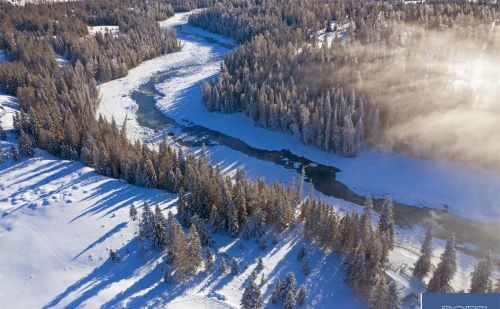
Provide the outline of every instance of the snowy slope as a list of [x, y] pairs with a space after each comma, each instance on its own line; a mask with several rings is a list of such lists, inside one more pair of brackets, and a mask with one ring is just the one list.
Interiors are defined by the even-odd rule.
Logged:
[[[283, 235], [278, 244], [264, 251], [257, 249], [254, 240], [242, 241], [220, 234], [215, 236], [220, 258], [223, 253], [238, 259], [242, 271], [238, 276], [222, 275], [215, 271], [208, 274], [202, 273], [185, 283], [178, 286], [162, 283], [162, 266], [159, 255], [153, 251], [142, 259], [138, 259], [136, 242], [131, 241], [137, 228], [135, 224], [128, 222], [128, 206], [133, 203], [141, 205], [144, 200], [153, 205], [159, 204], [164, 211], [175, 210], [173, 204], [175, 197], [162, 191], [140, 188], [98, 175], [92, 170], [77, 163], [57, 159], [37, 150], [37, 157], [19, 162], [9, 161], [0, 165], [0, 251], [0, 274], [2, 282], [10, 282], [0, 290], [0, 308], [70, 307], [87, 306], [92, 308], [100, 306], [112, 308], [119, 306], [140, 307], [154, 307], [165, 305], [175, 308], [197, 307], [216, 308], [238, 307], [244, 284], [260, 256], [264, 259], [266, 278], [262, 287], [266, 297], [270, 297], [270, 287], [276, 275], [283, 278], [288, 271], [295, 271], [299, 283], [305, 283], [310, 293], [309, 303], [316, 308], [327, 308], [328, 304], [335, 303], [345, 307], [364, 307], [343, 281], [344, 273], [342, 261], [336, 256], [327, 256], [315, 249], [310, 249], [313, 273], [306, 278], [300, 274], [301, 263], [296, 259], [301, 242], [298, 230]], [[108, 248], [117, 249], [123, 260], [117, 264], [107, 261]]]

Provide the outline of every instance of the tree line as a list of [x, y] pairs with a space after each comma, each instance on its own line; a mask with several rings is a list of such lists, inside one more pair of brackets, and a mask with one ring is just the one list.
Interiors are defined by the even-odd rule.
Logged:
[[[203, 100], [210, 111], [228, 113], [243, 112], [259, 126], [294, 134], [305, 144], [348, 156], [355, 156], [364, 142], [376, 144], [382, 141], [383, 131], [398, 122], [429, 109], [437, 99], [429, 95], [429, 106], [421, 108], [408, 104], [407, 108], [396, 109], [377, 101], [397, 97], [398, 93], [390, 89], [391, 78], [397, 78], [399, 71], [386, 77], [389, 83], [386, 89], [372, 89], [370, 79], [377, 79], [394, 66], [394, 49], [409, 63], [413, 63], [415, 56], [404, 44], [409, 41], [417, 41], [434, 31], [443, 32], [450, 29], [460, 29], [458, 36], [487, 42], [490, 50], [498, 49], [498, 44], [489, 37], [491, 25], [498, 15], [498, 5], [486, 1], [473, 4], [467, 1], [418, 3], [326, 1], [322, 0], [294, 1], [249, 1], [227, 0], [220, 4], [190, 16], [190, 23], [230, 37], [244, 44], [226, 56], [218, 78], [203, 84]], [[436, 83], [412, 83], [408, 81], [405, 87], [413, 87], [415, 92], [435, 94]], [[321, 29], [337, 33], [331, 41], [318, 41], [317, 32]], [[387, 141], [390, 147], [400, 149], [409, 145]], [[443, 57], [442, 50], [432, 50], [432, 56]], [[407, 27], [421, 27], [424, 31], [409, 31]], [[463, 92], [457, 95], [465, 98], [469, 93]], [[403, 69], [412, 70], [407, 65]]]

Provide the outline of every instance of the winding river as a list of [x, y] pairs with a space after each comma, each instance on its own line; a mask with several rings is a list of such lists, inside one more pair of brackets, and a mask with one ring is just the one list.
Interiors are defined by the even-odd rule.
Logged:
[[[186, 70], [203, 70], [203, 63], [180, 62], [175, 68], [155, 74], [132, 93], [131, 97], [137, 105], [136, 117], [139, 125], [158, 131], [169, 129], [169, 135], [179, 144], [189, 147], [198, 147], [203, 143], [209, 147], [213, 145], [223, 145], [253, 158], [264, 161], [271, 162], [290, 170], [295, 170], [299, 175], [304, 166], [307, 181], [313, 183], [316, 190], [326, 195], [345, 200], [362, 206], [366, 198], [356, 193], [343, 183], [336, 179], [336, 174], [341, 171], [337, 167], [320, 164], [310, 159], [295, 154], [288, 150], [275, 151], [254, 148], [241, 140], [196, 124], [188, 123], [180, 123], [157, 108], [157, 102], [166, 96], [159, 90], [161, 83], [181, 77]], [[446, 238], [450, 231], [454, 233], [458, 241], [472, 243], [483, 251], [490, 250], [500, 253], [500, 241], [495, 236], [498, 230], [498, 224], [480, 223], [462, 218], [445, 210], [425, 207], [417, 207], [394, 201], [394, 207], [395, 222], [402, 227], [410, 227], [416, 224], [424, 224], [432, 222], [441, 228], [434, 230], [437, 237]], [[221, 48], [229, 51], [233, 46], [203, 35], [195, 31], [188, 31], [194, 27], [186, 27], [182, 24], [175, 27], [179, 38], [184, 42], [188, 42]], [[381, 211], [383, 199], [374, 199], [375, 211]], [[222, 54], [215, 54], [209, 61], [222, 60]], [[199, 88], [202, 81], [198, 81], [195, 86]]]

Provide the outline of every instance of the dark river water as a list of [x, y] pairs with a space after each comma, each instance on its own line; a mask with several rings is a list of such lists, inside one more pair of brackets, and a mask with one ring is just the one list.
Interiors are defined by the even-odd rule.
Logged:
[[[158, 131], [174, 128], [183, 133], [177, 136], [173, 133], [168, 133], [180, 144], [190, 147], [195, 147], [204, 144], [208, 146], [215, 145], [223, 145], [251, 157], [264, 161], [270, 162], [288, 169], [295, 170], [299, 175], [304, 166], [307, 181], [313, 183], [316, 190], [326, 195], [345, 200], [356, 204], [363, 205], [365, 197], [354, 192], [346, 185], [336, 179], [336, 174], [341, 170], [334, 166], [329, 166], [317, 163], [307, 158], [297, 155], [286, 149], [275, 151], [254, 148], [241, 140], [195, 124], [180, 124], [157, 109], [156, 101], [164, 96], [155, 86], [180, 75], [180, 72], [194, 65], [180, 63], [178, 67], [173, 68], [166, 72], [160, 72], [154, 75], [145, 83], [132, 93], [131, 98], [137, 103], [138, 107], [136, 114], [139, 125]], [[403, 227], [410, 227], [416, 224], [434, 224], [436, 237], [446, 238], [449, 233], [454, 233], [458, 241], [473, 243], [483, 251], [490, 250], [500, 253], [500, 242], [496, 234], [498, 230], [498, 224], [481, 224], [459, 217], [444, 210], [424, 207], [416, 207], [394, 201], [394, 215], [396, 223]], [[185, 31], [182, 26], [178, 26], [176, 30], [180, 39], [195, 42], [199, 44], [218, 45], [228, 49], [233, 48], [234, 46], [222, 43], [209, 37]], [[374, 207], [377, 212], [381, 210], [383, 199], [374, 199]], [[222, 59], [222, 55], [214, 55], [218, 58]]]

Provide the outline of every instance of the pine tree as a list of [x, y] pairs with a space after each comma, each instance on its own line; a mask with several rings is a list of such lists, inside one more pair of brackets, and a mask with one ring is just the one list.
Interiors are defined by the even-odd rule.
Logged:
[[264, 268], [263, 259], [260, 257], [259, 256], [258, 262], [256, 268], [257, 271], [259, 272], [263, 270]]
[[309, 263], [309, 259], [307, 255], [302, 259], [302, 270], [304, 274], [304, 275], [308, 276], [309, 275], [311, 271]]
[[434, 272], [433, 276], [429, 282], [427, 289], [429, 293], [443, 293], [452, 292], [451, 281], [454, 276], [457, 269], [456, 259], [455, 240], [452, 234], [447, 241], [446, 245], [445, 250], [441, 256], [441, 259], [439, 264]]
[[414, 272], [413, 270], [413, 275], [418, 278], [424, 278], [429, 272], [432, 266], [431, 262], [432, 254], [432, 232], [430, 227], [426, 233], [425, 239], [424, 240], [420, 252], [421, 254], [415, 265]]
[[1, 143], [0, 144], [0, 163], [3, 163], [5, 161], [3, 153], [3, 147]]
[[221, 259], [221, 260], [219, 268], [219, 271], [223, 274], [227, 272], [227, 266], [228, 268], [226, 260], [223, 256]]
[[401, 303], [399, 294], [396, 283], [393, 280], [389, 285], [387, 300], [388, 309], [397, 309], [401, 308]]
[[489, 254], [483, 258], [479, 261], [471, 275], [471, 279], [470, 290], [471, 293], [486, 293], [490, 291], [492, 287], [492, 283], [490, 279], [491, 274], [493, 265], [490, 255]]
[[305, 289], [304, 285], [302, 285], [297, 293], [296, 299], [296, 303], [301, 306], [304, 305], [307, 297], [306, 289]]
[[303, 259], [307, 256], [307, 252], [305, 247], [306, 246], [302, 245], [299, 251], [298, 255], [298, 259], [299, 261], [303, 261]]
[[164, 247], [166, 243], [166, 233], [165, 218], [159, 206], [160, 205], [156, 205], [153, 220], [154, 229], [153, 232], [153, 246], [158, 250], [162, 250]]
[[258, 309], [263, 308], [264, 302], [260, 290], [256, 284], [254, 280], [250, 280], [250, 281], [246, 288], [245, 289], [240, 302], [241, 308], [246, 309]]
[[129, 211], [129, 216], [132, 221], [136, 221], [138, 217], [138, 212], [134, 205], [135, 204], [131, 204]]
[[389, 249], [393, 249], [394, 237], [394, 229], [393, 208], [393, 204], [392, 197], [387, 195], [384, 201], [384, 202], [382, 211], [380, 215], [379, 224], [379, 232], [389, 232]]
[[300, 180], [299, 178], [298, 191], [299, 203], [302, 200], [303, 196], [303, 191], [305, 176], [305, 170], [304, 166], [302, 166]]
[[275, 304], [280, 302], [281, 300], [282, 290], [282, 286], [279, 278], [275, 278], [277, 279], [275, 280], [272, 294], [271, 299], [272, 303], [274, 303]]
[[11, 146], [11, 158], [16, 161], [19, 161], [20, 157], [19, 151], [13, 146]]
[[389, 289], [384, 274], [378, 275], [373, 288], [371, 291], [369, 299], [370, 308], [375, 309], [388, 309], [388, 295]]
[[201, 245], [198, 234], [194, 226], [191, 226], [189, 232], [189, 244], [188, 253], [189, 259], [191, 266], [191, 273], [195, 273], [201, 263], [202, 258], [201, 257]]
[[281, 298], [284, 302], [284, 308], [289, 308], [293, 307], [294, 304], [295, 306], [295, 298], [297, 291], [296, 287], [297, 283], [294, 275], [292, 272], [288, 272], [282, 287]]
[[1, 124], [0, 125], [0, 140], [6, 140], [7, 138], [6, 132], [4, 130]]
[[183, 188], [181, 187], [179, 191], [179, 196], [176, 204], [177, 206], [177, 211], [179, 218], [180, 223], [184, 226], [188, 226], [190, 224], [191, 212], [190, 214], [189, 204], [187, 200], [187, 197], [185, 193]]
[[232, 258], [230, 264], [230, 273], [233, 275], [237, 275], [239, 273], [239, 269], [237, 260], [234, 258]]
[[139, 232], [140, 236], [146, 239], [150, 239], [152, 237], [154, 229], [154, 216], [150, 208], [148, 203], [145, 200], [143, 207], [141, 218], [139, 225]]
[[29, 135], [24, 132], [24, 130], [21, 130], [19, 141], [19, 152], [21, 156], [28, 157], [32, 157], [34, 154], [33, 144]]
[[213, 266], [214, 262], [213, 254], [212, 253], [210, 247], [206, 247], [205, 252], [205, 266], [206, 270], [211, 270]]
[[294, 291], [290, 290], [289, 290], [285, 292], [285, 297], [283, 303], [283, 308], [286, 309], [291, 309], [295, 306], [296, 302], [296, 294]]

